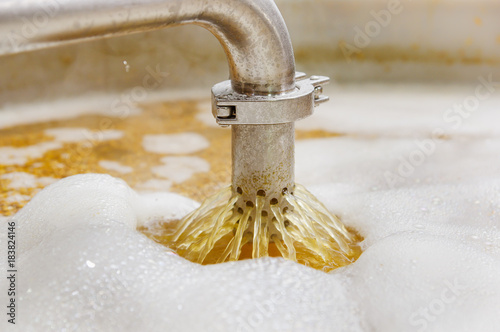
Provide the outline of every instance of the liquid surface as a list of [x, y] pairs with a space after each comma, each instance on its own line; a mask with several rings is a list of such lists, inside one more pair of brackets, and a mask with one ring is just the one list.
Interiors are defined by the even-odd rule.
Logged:
[[[67, 118], [62, 116], [72, 110], [71, 105], [60, 106], [59, 112], [48, 121], [30, 124], [18, 124], [17, 117], [13, 127], [2, 128], [2, 118], [0, 113], [0, 183], [3, 189], [0, 195], [0, 215], [8, 216], [14, 214], [45, 186], [67, 176], [85, 173], [105, 173], [124, 179], [131, 187], [140, 191], [172, 191], [200, 201], [224, 187], [230, 182], [230, 130], [219, 128], [210, 113], [210, 105], [205, 102], [166, 102], [139, 105], [140, 109], [113, 110], [111, 100], [104, 111], [97, 112], [91, 107], [85, 108], [74, 117]], [[336, 135], [320, 130], [297, 131], [298, 139], [309, 137], [327, 137]], [[36, 117], [31, 114], [23, 116], [21, 110], [19, 117], [26, 117], [27, 122]], [[6, 117], [5, 124], [10, 120]]]
[[[318, 108], [314, 116], [296, 124], [304, 130], [326, 132], [326, 136], [296, 141], [296, 178], [348, 227], [358, 230], [364, 239], [361, 243], [363, 254], [352, 264], [326, 273], [280, 258], [269, 257], [204, 266], [192, 263], [137, 232], [137, 228], [155, 229], [158, 219], [167, 222], [178, 220], [198, 207], [197, 203], [175, 193], [136, 193], [123, 182], [104, 175], [80, 175], [63, 179], [42, 191], [15, 216], [19, 241], [18, 268], [22, 276], [18, 285], [19, 330], [148, 331], [160, 330], [193, 331], [213, 330], [228, 331], [496, 331], [500, 323], [500, 182], [498, 166], [500, 162], [499, 95], [482, 101], [478, 109], [457, 128], [443, 120], [443, 113], [453, 104], [474, 93], [474, 87], [450, 92], [451, 87], [428, 87], [380, 86], [370, 89], [363, 85], [336, 93], [335, 103]], [[29, 168], [27, 174], [3, 181], [10, 193], [19, 193], [37, 182], [41, 188], [56, 176], [54, 171], [34, 177]], [[422, 144], [432, 139], [435, 148], [420, 164], [400, 175], [400, 168]], [[50, 154], [52, 137], [39, 138], [24, 146], [34, 145]], [[194, 117], [208, 127], [213, 120], [205, 107]], [[106, 159], [132, 168], [139, 161], [130, 154], [130, 164], [107, 155]], [[45, 127], [67, 127], [67, 123], [52, 119]], [[444, 136], [435, 138], [430, 134], [437, 126], [445, 130]], [[79, 106], [73, 102], [64, 106], [61, 115]], [[44, 164], [48, 156], [35, 157], [31, 149], [28, 155]], [[169, 155], [157, 155], [152, 167], [162, 165], [161, 159]], [[4, 320], [0, 320], [0, 331], [10, 331]], [[6, 278], [0, 278], [0, 289], [7, 289]], [[0, 292], [0, 303], [7, 303], [6, 292]], [[113, 173], [120, 177], [133, 177], [133, 173]], [[0, 254], [0, 264], [5, 272], [5, 256]], [[0, 228], [0, 235], [5, 242], [6, 228]], [[151, 158], [139, 148], [137, 156]], [[72, 127], [83, 127], [83, 122], [78, 120]], [[192, 156], [211, 161], [195, 152]], [[386, 178], [387, 172], [399, 176]], [[159, 131], [150, 134], [174, 134]], [[122, 143], [116, 150], [127, 149]]]

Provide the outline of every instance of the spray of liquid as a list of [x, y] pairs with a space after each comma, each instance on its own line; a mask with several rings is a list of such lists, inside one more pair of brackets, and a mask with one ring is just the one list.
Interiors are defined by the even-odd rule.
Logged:
[[248, 202], [244, 208], [236, 206], [241, 194], [232, 192], [231, 187], [226, 188], [205, 200], [201, 206], [176, 224], [171, 226], [162, 234], [149, 235], [159, 242], [168, 246], [187, 259], [202, 264], [212, 264], [251, 258], [270, 257], [282, 257], [320, 270], [327, 271], [349, 264], [357, 259], [362, 251], [357, 244], [360, 240], [359, 236], [347, 230], [337, 217], [333, 215], [309, 192], [302, 186], [296, 185], [293, 193], [284, 192], [280, 203], [275, 199], [269, 203], [270, 212], [265, 210], [265, 196], [257, 194], [255, 202]]

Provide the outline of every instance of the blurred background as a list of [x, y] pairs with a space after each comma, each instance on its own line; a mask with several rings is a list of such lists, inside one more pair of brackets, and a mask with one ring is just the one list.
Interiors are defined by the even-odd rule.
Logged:
[[[292, 39], [298, 70], [311, 74], [318, 73], [329, 76], [339, 83], [389, 82], [474, 82], [479, 75], [499, 74], [500, 48], [500, 4], [493, 0], [415, 0], [276, 0], [277, 4], [284, 17]], [[208, 98], [211, 85], [227, 78], [228, 72], [224, 54], [217, 40], [205, 29], [194, 26], [181, 26], [155, 31], [86, 42], [50, 49], [0, 57], [0, 105], [20, 103], [33, 100], [48, 100], [59, 97], [69, 97], [91, 92], [104, 93], [117, 92], [140, 85], [149, 65], [158, 65], [167, 76], [157, 90], [204, 89]]]

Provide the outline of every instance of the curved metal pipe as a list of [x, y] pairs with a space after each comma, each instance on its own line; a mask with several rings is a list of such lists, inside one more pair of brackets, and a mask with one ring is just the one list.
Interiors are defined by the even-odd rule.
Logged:
[[[196, 24], [209, 30], [220, 42], [228, 59], [231, 85], [234, 92], [249, 95], [281, 95], [295, 90], [295, 68], [293, 51], [287, 28], [281, 15], [273, 0], [69, 0], [4, 0], [0, 5], [0, 55], [23, 52], [81, 40], [163, 28], [183, 24]], [[243, 190], [242, 200], [237, 204], [242, 205], [254, 200], [258, 191], [264, 191], [269, 199], [278, 198], [284, 188], [294, 190], [294, 127], [293, 122], [275, 124], [236, 124], [232, 126], [232, 179], [233, 191]], [[261, 114], [272, 117], [273, 110]]]
[[205, 28], [215, 35], [222, 45], [228, 59], [230, 76], [233, 89], [238, 93], [259, 95], [278, 94], [293, 90], [295, 67], [292, 47], [289, 35], [281, 15], [273, 0], [107, 0], [4, 0], [0, 5], [0, 55], [14, 53], [55, 46], [65, 42], [91, 38], [125, 34], [133, 32], [152, 30], [182, 24], [195, 24]]

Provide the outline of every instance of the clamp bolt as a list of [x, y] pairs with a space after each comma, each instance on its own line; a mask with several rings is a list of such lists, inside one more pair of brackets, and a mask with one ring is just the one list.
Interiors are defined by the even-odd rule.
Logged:
[[217, 106], [217, 118], [220, 119], [224, 119], [228, 120], [233, 119], [236, 117], [236, 113], [235, 108], [234, 106]]
[[314, 89], [314, 99], [316, 100], [320, 99], [320, 97], [323, 92], [323, 87], [321, 86], [316, 86]]

